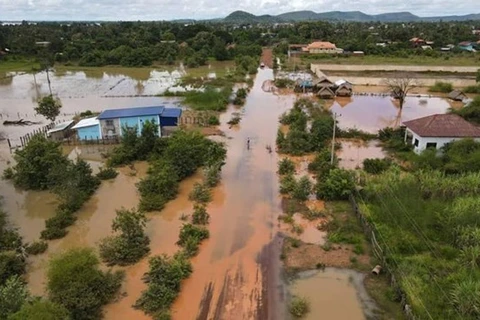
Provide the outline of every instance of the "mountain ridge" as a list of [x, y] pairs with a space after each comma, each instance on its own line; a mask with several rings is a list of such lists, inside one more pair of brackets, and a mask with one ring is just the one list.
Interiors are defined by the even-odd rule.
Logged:
[[312, 21], [343, 21], [372, 22], [404, 22], [427, 21], [457, 21], [480, 20], [480, 13], [475, 14], [443, 16], [423, 17], [418, 16], [407, 11], [401, 12], [389, 12], [380, 14], [372, 15], [367, 14], [360, 11], [333, 11], [317, 13], [310, 10], [295, 11], [283, 13], [278, 15], [262, 15], [258, 16], [244, 11], [238, 10], [231, 13], [221, 20], [222, 22], [241, 23], [274, 23], [289, 22]]

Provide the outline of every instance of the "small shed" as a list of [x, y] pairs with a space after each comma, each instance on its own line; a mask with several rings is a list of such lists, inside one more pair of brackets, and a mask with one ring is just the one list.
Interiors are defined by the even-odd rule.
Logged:
[[306, 92], [310, 92], [313, 90], [314, 84], [311, 80], [309, 80], [299, 79], [301, 78], [297, 79], [295, 83], [295, 87], [294, 91], [297, 92], [301, 92], [305, 90]]
[[72, 130], [76, 130], [78, 139], [81, 140], [95, 140], [100, 139], [102, 138], [101, 133], [100, 127], [100, 123], [96, 116], [91, 118], [88, 118], [80, 120], [79, 122], [72, 127]]
[[466, 95], [466, 94], [459, 90], [454, 90], [448, 94], [448, 98], [453, 100], [456, 101], [462, 101], [469, 98]]
[[316, 81], [315, 86], [318, 88], [324, 87], [328, 87], [329, 88], [333, 86], [333, 82], [328, 79], [327, 77], [323, 76], [322, 76]]
[[165, 108], [161, 114], [160, 115], [160, 122], [162, 127], [171, 127], [178, 126], [179, 120], [182, 114], [182, 110], [179, 108]]
[[74, 120], [70, 120], [70, 121], [63, 122], [58, 124], [47, 132], [47, 136], [51, 139], [55, 141], [62, 141], [63, 139], [67, 138], [72, 134], [72, 130], [71, 130], [74, 124]]
[[343, 97], [348, 97], [352, 96], [352, 87], [346, 84], [341, 84], [343, 85], [338, 86], [335, 92], [336, 96]]
[[335, 97], [335, 93], [330, 88], [325, 86], [326, 87], [322, 87], [318, 90], [317, 95], [319, 98], [326, 99], [332, 99]]

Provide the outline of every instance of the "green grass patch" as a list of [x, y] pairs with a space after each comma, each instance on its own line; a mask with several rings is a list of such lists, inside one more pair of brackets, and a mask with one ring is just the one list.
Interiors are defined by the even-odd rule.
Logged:
[[32, 60], [14, 60], [10, 59], [8, 60], [0, 60], [0, 77], [1, 79], [4, 75], [1, 73], [14, 72], [31, 72], [33, 68], [38, 69], [40, 69], [40, 65], [36, 62]]
[[207, 86], [204, 91], [191, 91], [186, 93], [184, 103], [190, 107], [195, 110], [203, 110], [224, 111], [226, 110], [232, 90], [232, 86], [227, 86], [223, 88], [216, 88], [211, 86]]
[[356, 245], [356, 251], [361, 252], [363, 248], [364, 238], [363, 230], [358, 221], [349, 202], [347, 201], [334, 201], [326, 203], [326, 208], [330, 218], [329, 222], [326, 224], [325, 229], [328, 233], [327, 238], [329, 242], [336, 243], [343, 243]]

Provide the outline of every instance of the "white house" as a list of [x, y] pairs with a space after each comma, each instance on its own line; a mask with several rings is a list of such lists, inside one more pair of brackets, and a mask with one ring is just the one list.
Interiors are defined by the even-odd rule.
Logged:
[[407, 137], [412, 137], [412, 143], [414, 146], [414, 152], [419, 153], [428, 148], [433, 148], [440, 149], [446, 144], [458, 140], [466, 138], [472, 138], [477, 141], [480, 141], [480, 128], [463, 119], [463, 118], [455, 114], [437, 114], [428, 116], [404, 122], [404, 126], [406, 126], [405, 141], [407, 141]]

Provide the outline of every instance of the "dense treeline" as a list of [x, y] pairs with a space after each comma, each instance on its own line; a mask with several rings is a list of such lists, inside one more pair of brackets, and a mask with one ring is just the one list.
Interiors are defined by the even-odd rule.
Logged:
[[[480, 29], [476, 22], [423, 22], [401, 23], [361, 22], [333, 22], [318, 21], [314, 22], [304, 22], [278, 27], [272, 25], [242, 26], [223, 24], [200, 23], [189, 25], [166, 22], [131, 22], [83, 23], [62, 24], [56, 23], [39, 23], [35, 25], [24, 24], [16, 26], [0, 26], [0, 49], [9, 48], [11, 56], [38, 57], [47, 55], [54, 56], [57, 61], [68, 62], [77, 62], [86, 66], [116, 65], [133, 66], [150, 65], [154, 62], [170, 64], [182, 59], [187, 66], [196, 66], [205, 64], [208, 58], [227, 60], [242, 56], [256, 56], [260, 54], [262, 46], [278, 45], [277, 52], [286, 52], [289, 43], [305, 43], [315, 40], [324, 40], [334, 42], [338, 46], [348, 51], [361, 50], [368, 54], [384, 54], [407, 55], [416, 50], [417, 54], [435, 55], [440, 53], [433, 50], [412, 49], [408, 40], [414, 37], [420, 37], [429, 41], [434, 41], [434, 48], [466, 41], [477, 41], [479, 37], [472, 34], [472, 28]], [[41, 41], [51, 42], [47, 48], [35, 44]], [[377, 46], [376, 42], [392, 42], [387, 47]]]
[[[261, 45], [266, 44], [260, 35], [260, 30], [252, 31], [234, 30], [230, 32], [216, 26], [204, 24], [198, 24], [186, 26], [179, 24], [163, 22], [114, 22], [98, 24], [76, 23], [69, 25], [53, 23], [40, 23], [36, 25], [0, 26], [0, 48], [8, 48], [13, 55], [32, 57], [43, 56], [46, 52], [57, 60], [62, 62], [77, 61], [82, 65], [89, 66], [114, 65], [133, 66], [150, 65], [154, 62], [171, 64], [180, 59], [192, 67], [205, 64], [208, 58], [212, 57], [218, 60], [229, 60], [241, 56], [258, 56], [261, 52]], [[51, 42], [46, 48], [35, 44], [41, 41]]]

